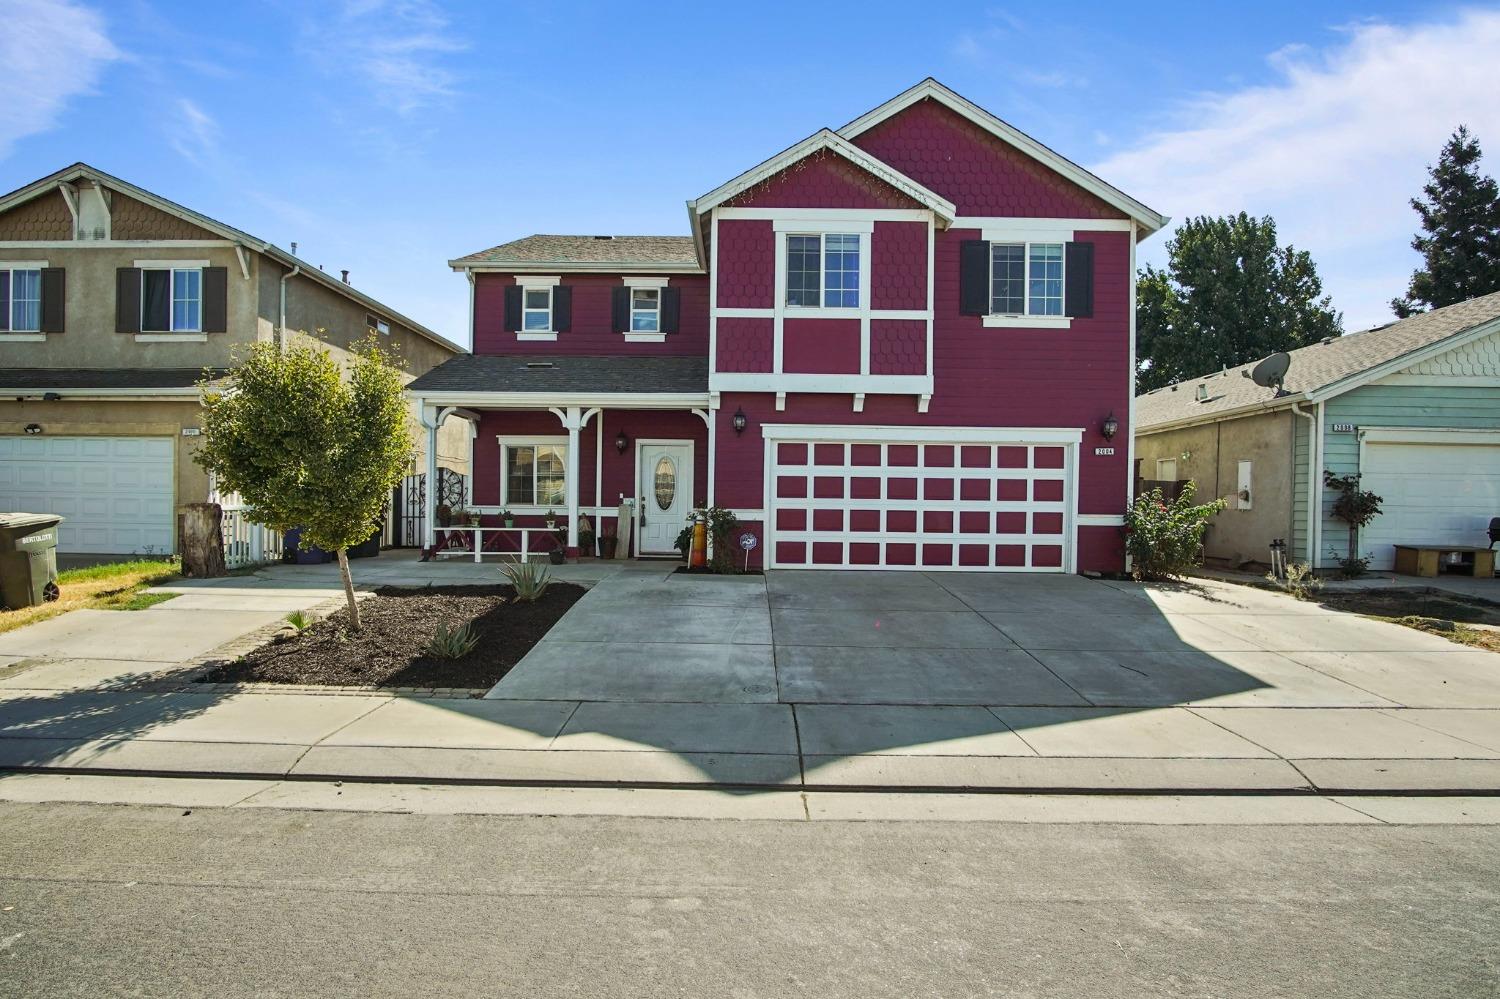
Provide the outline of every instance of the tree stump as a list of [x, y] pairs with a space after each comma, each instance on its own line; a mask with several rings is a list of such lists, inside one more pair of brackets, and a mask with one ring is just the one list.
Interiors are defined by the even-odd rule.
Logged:
[[179, 515], [179, 532], [181, 541], [183, 575], [198, 578], [227, 576], [222, 533], [222, 508], [216, 503], [194, 503], [185, 505]]

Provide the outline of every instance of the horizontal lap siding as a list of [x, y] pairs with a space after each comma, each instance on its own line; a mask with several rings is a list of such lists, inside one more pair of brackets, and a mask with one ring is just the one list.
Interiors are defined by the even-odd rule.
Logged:
[[479, 354], [690, 355], [706, 356], [708, 340], [708, 282], [704, 275], [670, 275], [669, 286], [680, 290], [680, 328], [661, 343], [628, 343], [621, 332], [612, 329], [611, 297], [614, 289], [624, 286], [621, 275], [561, 275], [561, 283], [572, 288], [572, 319], [570, 332], [560, 333], [555, 341], [518, 341], [515, 332], [504, 330], [504, 288], [515, 285], [514, 275], [483, 273], [475, 275], [474, 304], [474, 353]]
[[[1451, 385], [1368, 385], [1327, 401], [1324, 408], [1324, 467], [1340, 475], [1360, 472], [1358, 429], [1379, 427], [1500, 430], [1500, 388], [1455, 384]], [[1335, 565], [1337, 558], [1347, 555], [1347, 525], [1329, 514], [1337, 494], [1324, 488], [1320, 564]], [[1334, 423], [1352, 423], [1357, 431], [1335, 433], [1330, 429]]]

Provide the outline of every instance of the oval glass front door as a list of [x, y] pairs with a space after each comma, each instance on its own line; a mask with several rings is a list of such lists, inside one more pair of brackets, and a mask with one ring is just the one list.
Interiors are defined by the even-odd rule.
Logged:
[[665, 511], [670, 510], [676, 494], [677, 482], [677, 474], [675, 462], [669, 457], [664, 455], [660, 457], [656, 465], [654, 475], [654, 492], [655, 500], [660, 510]]

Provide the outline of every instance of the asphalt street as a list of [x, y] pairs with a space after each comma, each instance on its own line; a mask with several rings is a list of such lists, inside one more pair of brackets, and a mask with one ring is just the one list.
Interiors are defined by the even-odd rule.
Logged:
[[1268, 826], [735, 821], [434, 815], [70, 804], [0, 804], [0, 993], [9, 996], [609, 996], [1030, 997], [1489, 996], [1500, 991], [1500, 832], [1495, 826]]

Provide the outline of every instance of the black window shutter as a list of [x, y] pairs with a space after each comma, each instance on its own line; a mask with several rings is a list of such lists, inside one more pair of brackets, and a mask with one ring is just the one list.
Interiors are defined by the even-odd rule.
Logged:
[[553, 332], [564, 333], [571, 331], [571, 286], [559, 285], [553, 288], [552, 303], [553, 319]]
[[202, 289], [202, 330], [206, 333], [222, 333], [227, 331], [227, 267], [208, 267], [203, 270]]
[[659, 328], [662, 333], [670, 334], [678, 332], [680, 318], [680, 289], [672, 288], [663, 288], [660, 293], [660, 321]]
[[116, 333], [134, 333], [140, 331], [140, 309], [141, 271], [137, 268], [117, 268], [116, 297]]
[[1068, 242], [1065, 247], [1065, 293], [1064, 314], [1070, 317], [1091, 318], [1093, 314], [1094, 284], [1094, 244], [1087, 242]]
[[612, 331], [618, 333], [627, 332], [630, 328], [630, 307], [631, 289], [627, 287], [612, 288], [611, 301], [611, 319]]
[[523, 290], [518, 284], [504, 287], [504, 313], [503, 320], [504, 330], [508, 332], [516, 332], [521, 328], [522, 298]]
[[0, 272], [0, 331], [10, 330], [11, 315], [9, 306], [10, 276], [9, 272]]
[[990, 245], [988, 241], [978, 240], [964, 240], [960, 248], [960, 314], [972, 316], [982, 316], [990, 313]]
[[48, 267], [41, 269], [40, 331], [46, 333], [62, 333], [65, 328], [65, 269]]

